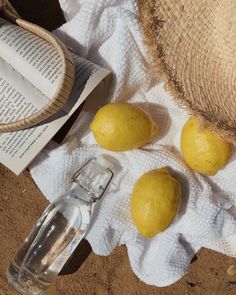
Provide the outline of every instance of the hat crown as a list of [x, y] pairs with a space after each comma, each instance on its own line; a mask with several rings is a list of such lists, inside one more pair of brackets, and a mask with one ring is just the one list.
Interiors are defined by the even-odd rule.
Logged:
[[208, 125], [232, 142], [236, 144], [236, 24], [236, 0], [199, 0], [195, 1], [183, 0], [150, 0], [148, 1], [140, 0], [140, 16], [142, 27], [147, 45], [152, 56], [152, 60], [154, 67], [161, 71], [168, 80], [167, 87], [179, 103], [185, 106], [195, 115], [199, 116], [206, 121]]

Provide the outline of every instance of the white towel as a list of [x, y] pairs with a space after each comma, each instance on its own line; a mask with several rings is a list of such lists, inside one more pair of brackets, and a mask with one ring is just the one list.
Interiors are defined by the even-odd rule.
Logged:
[[[88, 128], [93, 115], [84, 112], [66, 139], [65, 143], [61, 146], [51, 143], [38, 157], [31, 166], [31, 173], [36, 183], [49, 201], [62, 194], [69, 188], [71, 177], [78, 167], [92, 156], [107, 153], [118, 159], [114, 178], [109, 188], [101, 201], [97, 204], [95, 214], [87, 238], [96, 254], [108, 256], [117, 245], [123, 244], [127, 246], [130, 262], [133, 270], [140, 279], [146, 283], [158, 286], [165, 286], [173, 283], [184, 275], [194, 254], [203, 246], [236, 257], [236, 162], [234, 156], [228, 165], [214, 177], [207, 178], [189, 170], [182, 161], [179, 146], [181, 129], [187, 118], [187, 113], [176, 104], [168, 93], [164, 90], [163, 85], [152, 73], [148, 60], [148, 56], [142, 40], [138, 19], [138, 8], [135, 0], [77, 0], [59, 0], [68, 22], [54, 33], [82, 56], [96, 63], [109, 69], [114, 73], [114, 79], [109, 96], [111, 101], [121, 100], [139, 104], [149, 111], [157, 122], [161, 129], [160, 138], [152, 144], [141, 149], [119, 153], [114, 153], [103, 150], [97, 146]], [[137, 231], [130, 218], [130, 195], [135, 182], [144, 172], [163, 166], [168, 166], [181, 183], [183, 194], [183, 200], [179, 215], [172, 226], [162, 233], [150, 239], [142, 237]]]

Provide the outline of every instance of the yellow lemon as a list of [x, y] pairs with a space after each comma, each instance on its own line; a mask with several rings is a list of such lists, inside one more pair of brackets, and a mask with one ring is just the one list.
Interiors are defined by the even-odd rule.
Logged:
[[98, 144], [104, 148], [108, 150], [115, 151], [124, 151], [140, 147], [148, 143], [156, 136], [158, 132], [158, 128], [157, 126], [148, 113], [147, 113], [139, 107], [131, 104], [125, 103], [112, 103], [104, 106], [96, 113], [94, 119], [90, 125], [90, 128]]
[[147, 237], [151, 237], [163, 231], [171, 225], [177, 213], [181, 199], [181, 191], [179, 182], [169, 174], [168, 168], [163, 168], [155, 170], [146, 173], [138, 179], [133, 189], [131, 200], [131, 216], [136, 227], [142, 236]]
[[198, 118], [191, 117], [185, 124], [182, 130], [181, 139], [181, 148], [184, 159], [189, 166], [194, 170], [201, 173], [209, 175], [215, 175], [219, 169], [225, 166], [229, 159], [231, 155], [231, 145], [214, 132], [209, 130], [205, 128], [201, 128]]

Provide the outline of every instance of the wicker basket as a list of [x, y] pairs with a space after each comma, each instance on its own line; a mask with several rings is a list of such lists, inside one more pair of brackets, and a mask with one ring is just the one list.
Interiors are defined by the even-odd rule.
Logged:
[[71, 93], [74, 82], [75, 72], [75, 68], [73, 59], [70, 53], [67, 49], [56, 37], [46, 30], [39, 26], [31, 23], [27, 21], [21, 19], [16, 12], [12, 7], [7, 1], [0, 0], [0, 8], [4, 15], [9, 19], [14, 22], [19, 26], [29, 31], [43, 39], [54, 46], [58, 52], [61, 58], [63, 65], [61, 78], [58, 89], [55, 94], [51, 99], [49, 103], [44, 106], [43, 108], [31, 115], [18, 121], [11, 122], [7, 123], [0, 123], [0, 132], [5, 132], [16, 131], [28, 128], [36, 125], [42, 122], [47, 119], [60, 110], [67, 101]]

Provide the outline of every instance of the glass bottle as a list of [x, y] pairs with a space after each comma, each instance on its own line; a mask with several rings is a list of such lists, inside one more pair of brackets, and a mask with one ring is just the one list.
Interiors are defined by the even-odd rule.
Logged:
[[72, 185], [70, 191], [57, 199], [48, 206], [29, 235], [9, 266], [6, 275], [9, 282], [16, 290], [23, 294], [32, 295], [36, 295], [43, 294], [46, 289], [56, 280], [58, 274], [61, 270], [88, 230], [93, 209], [93, 204], [102, 197], [114, 174], [111, 169], [112, 163], [104, 154], [97, 158], [93, 158], [86, 163], [83, 167], [76, 172], [72, 179]]

